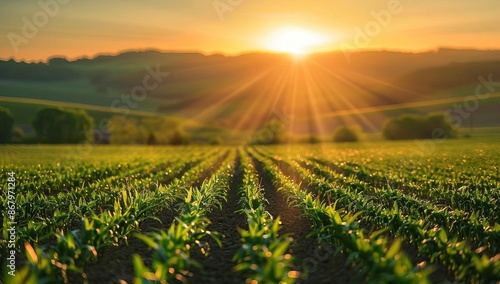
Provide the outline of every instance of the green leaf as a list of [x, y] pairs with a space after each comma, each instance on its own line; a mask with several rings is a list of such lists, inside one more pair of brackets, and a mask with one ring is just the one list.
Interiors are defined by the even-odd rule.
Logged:
[[402, 241], [402, 239], [398, 238], [396, 239], [395, 239], [392, 245], [389, 250], [388, 250], [386, 254], [386, 258], [389, 259], [394, 258], [394, 257], [399, 251], [401, 247]]
[[358, 211], [358, 212], [349, 217], [349, 220], [348, 218], [347, 223], [352, 223], [356, 221], [354, 220], [356, 220], [358, 216], [362, 214], [362, 211]]
[[387, 228], [383, 228], [385, 229], [381, 229], [376, 231], [371, 234], [370, 239], [374, 240], [384, 233], [385, 232], [387, 231]]
[[277, 256], [282, 255], [287, 251], [289, 244], [289, 242], [287, 241], [281, 241], [278, 246], [274, 249], [273, 254], [273, 255]]
[[442, 229], [441, 229], [438, 236], [441, 242], [443, 243], [447, 243], [448, 239], [446, 232]]
[[191, 187], [188, 191], [188, 194], [185, 200], [186, 203], [190, 203], [191, 202], [193, 189]]
[[333, 211], [333, 216], [336, 223], [337, 224], [342, 224], [342, 220], [340, 215], [337, 211]]
[[148, 246], [154, 249], [155, 249], [159, 246], [158, 245], [152, 238], [142, 234], [137, 233], [133, 235], [135, 236], [135, 237], [141, 240]]
[[142, 259], [138, 254], [134, 254], [133, 257], [133, 265], [135, 273], [135, 277], [142, 280], [143, 279], [143, 275], [147, 272], [149, 272], [150, 271], [146, 268]]

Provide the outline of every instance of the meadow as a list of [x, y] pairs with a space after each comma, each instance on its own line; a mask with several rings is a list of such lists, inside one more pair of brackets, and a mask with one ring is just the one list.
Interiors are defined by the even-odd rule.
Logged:
[[[0, 248], [3, 263], [0, 269], [5, 283], [361, 283], [497, 283], [500, 278], [500, 141], [495, 138], [470, 138], [433, 142], [423, 153], [414, 141], [396, 142], [379, 141], [348, 144], [305, 144], [266, 146], [156, 146], [89, 146], [77, 156], [71, 154], [77, 145], [59, 146], [41, 145], [0, 147], [1, 164], [0, 177], [3, 190], [0, 199], [0, 210], [3, 220]], [[8, 267], [14, 254], [14, 270]]]

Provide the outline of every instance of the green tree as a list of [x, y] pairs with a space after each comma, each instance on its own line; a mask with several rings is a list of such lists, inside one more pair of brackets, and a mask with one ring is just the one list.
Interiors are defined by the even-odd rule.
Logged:
[[223, 143], [223, 141], [221, 137], [212, 137], [211, 139], [210, 137], [209, 144], [212, 145], [222, 145]]
[[[118, 116], [113, 116], [110, 121], [108, 126], [108, 130], [110, 134], [110, 144], [146, 144], [149, 138], [147, 130], [143, 126], [139, 124], [137, 120], [133, 118], [125, 118]], [[155, 141], [156, 144], [156, 138]]]
[[92, 118], [83, 110], [74, 110], [58, 108], [44, 108], [37, 112], [33, 121], [33, 127], [36, 133], [39, 142], [55, 144], [73, 144], [91, 140], [89, 136], [90, 136], [94, 123]]
[[416, 139], [434, 139], [451, 138], [456, 137], [457, 130], [451, 125], [448, 114], [442, 113], [435, 113], [425, 116], [405, 115], [395, 118], [388, 119], [384, 124], [382, 131], [383, 135], [386, 139], [393, 140]]
[[309, 144], [315, 144], [320, 143], [322, 142], [320, 137], [316, 135], [312, 134], [307, 138], [309, 139], [307, 139]]
[[[152, 118], [145, 118], [141, 120], [141, 124], [148, 133], [148, 138], [149, 138], [154, 137], [154, 144], [162, 144], [166, 145], [168, 144], [172, 144], [172, 140], [175, 135], [175, 131], [180, 131], [180, 122], [178, 119], [166, 117], [156, 117]], [[178, 133], [180, 136], [185, 135], [185, 133]], [[148, 143], [150, 140], [148, 139]]]
[[340, 126], [334, 131], [333, 136], [333, 141], [336, 142], [356, 142], [360, 140], [360, 136], [361, 130], [356, 126], [350, 126], [352, 127], [346, 126]]
[[382, 131], [385, 138], [391, 140], [418, 139], [425, 136], [426, 129], [425, 120], [422, 116], [409, 115], [405, 115], [399, 117], [387, 120], [384, 125]]
[[451, 119], [447, 113], [435, 113], [429, 114], [426, 118], [426, 138], [438, 139], [449, 138], [456, 138], [458, 133], [457, 129], [450, 123]]
[[288, 138], [285, 125], [277, 119], [272, 119], [264, 124], [253, 136], [251, 140], [251, 144], [265, 145], [266, 144], [282, 144], [287, 142]]
[[12, 132], [14, 120], [14, 118], [10, 110], [6, 108], [0, 106], [0, 144], [3, 144], [11, 142]]
[[190, 143], [190, 139], [188, 135], [185, 132], [178, 128], [179, 129], [174, 130], [170, 138], [170, 143], [168, 144], [175, 145], [186, 145]]

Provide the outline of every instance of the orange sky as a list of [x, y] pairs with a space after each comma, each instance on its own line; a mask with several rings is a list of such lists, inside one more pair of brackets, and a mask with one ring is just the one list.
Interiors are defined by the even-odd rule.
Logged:
[[357, 0], [279, 1], [231, 0], [212, 1], [200, 0], [150, 0], [146, 1], [118, 0], [99, 1], [95, 0], [43, 0], [39, 1], [3, 1], [0, 13], [0, 59], [44, 60], [52, 56], [65, 56], [71, 58], [95, 55], [101, 53], [116, 53], [124, 50], [153, 48], [168, 51], [191, 51], [233, 53], [269, 50], [269, 40], [281, 29], [291, 27], [313, 32], [323, 38], [320, 42], [308, 47], [307, 52], [328, 51], [343, 49], [385, 49], [418, 51], [432, 49], [442, 46], [446, 47], [492, 49], [500, 48], [500, 27], [498, 20], [500, 9], [500, 1], [494, 0], [471, 1], [467, 0], [418, 1], [404, 0], [383, 0], [363, 1]]

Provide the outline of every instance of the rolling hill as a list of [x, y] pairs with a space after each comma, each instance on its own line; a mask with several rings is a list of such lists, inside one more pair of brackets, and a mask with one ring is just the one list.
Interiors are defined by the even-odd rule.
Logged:
[[[328, 134], [339, 124], [359, 124], [367, 132], [377, 132], [386, 118], [405, 113], [420, 113], [451, 110], [455, 104], [463, 104], [465, 98], [475, 94], [475, 90], [480, 82], [479, 77], [500, 81], [500, 51], [439, 49], [435, 51], [422, 53], [409, 53], [385, 51], [363, 51], [346, 54], [339, 52], [314, 54], [300, 60], [283, 54], [252, 53], [237, 56], [207, 55], [192, 53], [164, 53], [156, 51], [127, 52], [116, 55], [105, 55], [71, 61], [61, 58], [53, 58], [45, 63], [31, 63], [10, 61], [0, 61], [0, 97], [10, 97], [8, 106], [13, 106], [13, 98], [32, 99], [80, 104], [101, 107], [101, 111], [91, 113], [95, 116], [109, 116], [122, 113], [126, 109], [148, 115], [161, 114], [180, 118], [187, 122], [240, 131], [256, 130], [265, 121], [273, 117], [285, 119], [294, 133]], [[500, 99], [496, 96], [480, 101], [477, 110], [462, 121], [464, 127], [500, 126]], [[13, 109], [19, 123], [29, 123], [33, 114], [33, 104], [29, 106], [21, 102]], [[498, 83], [494, 92], [500, 92]]]

